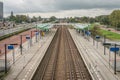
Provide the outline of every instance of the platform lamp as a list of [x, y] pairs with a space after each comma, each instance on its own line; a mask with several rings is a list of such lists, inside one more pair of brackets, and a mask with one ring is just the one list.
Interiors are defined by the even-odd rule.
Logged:
[[22, 41], [22, 37], [28, 35], [28, 34], [24, 35], [20, 35], [20, 44], [21, 56], [22, 54], [22, 48], [23, 50]]
[[[106, 55], [106, 47], [104, 45], [104, 55]], [[106, 43], [106, 36], [104, 34], [104, 43]]]
[[[34, 32], [38, 32], [35, 30], [33, 31], [31, 31], [31, 47], [32, 45], [32, 33]], [[36, 36], [36, 43], [37, 41], [37, 34]]]

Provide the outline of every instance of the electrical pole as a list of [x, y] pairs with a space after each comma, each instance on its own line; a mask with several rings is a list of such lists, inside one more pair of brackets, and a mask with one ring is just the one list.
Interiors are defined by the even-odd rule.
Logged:
[[115, 56], [114, 60], [115, 58], [114, 63], [114, 74], [116, 74], [116, 52], [117, 54], [116, 47], [116, 43], [115, 45], [115, 49], [114, 58]]
[[21, 42], [20, 44], [21, 56], [22, 54], [22, 35], [20, 35]]
[[5, 73], [7, 73], [7, 44], [5, 44]]
[[[106, 47], [104, 45], [104, 55], [106, 55]], [[106, 36], [104, 34], [104, 44], [106, 41]]]

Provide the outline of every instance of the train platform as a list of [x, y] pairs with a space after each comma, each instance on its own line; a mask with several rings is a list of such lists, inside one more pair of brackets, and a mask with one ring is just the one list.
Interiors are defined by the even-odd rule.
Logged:
[[[114, 65], [114, 53], [109, 51], [109, 49], [106, 49], [106, 55], [104, 55], [104, 48], [102, 44], [100, 42], [97, 44], [93, 45], [93, 41], [92, 38], [89, 38], [89, 41], [82, 36], [74, 30], [69, 30], [71, 34], [78, 49], [85, 62], [90, 73], [92, 73], [92, 77], [93, 76], [95, 80], [120, 80], [120, 74], [118, 71], [116, 75], [114, 73], [114, 69], [112, 65]], [[120, 58], [119, 54], [118, 56], [117, 54], [117, 62], [119, 62]], [[97, 43], [96, 41], [95, 43]], [[97, 46], [98, 45], [98, 48]]]
[[[27, 49], [25, 52], [24, 50], [22, 55], [19, 55], [19, 57], [16, 55], [15, 59], [16, 57], [16, 60], [14, 64], [12, 64], [12, 65], [9, 72], [8, 73], [4, 78], [4, 80], [31, 80], [31, 78], [36, 70], [45, 53], [48, 47], [52, 40], [54, 35], [55, 35], [56, 30], [54, 30], [56, 29], [52, 30], [48, 33], [50, 34], [47, 34], [43, 37], [37, 42], [36, 41], [35, 36], [32, 41], [33, 41], [33, 45], [30, 47], [28, 46], [28, 42], [27, 42], [23, 44], [25, 49]], [[12, 54], [12, 52], [11, 52], [7, 54]], [[20, 53], [21, 52], [17, 53], [20, 54]], [[12, 56], [11, 57], [12, 59]]]

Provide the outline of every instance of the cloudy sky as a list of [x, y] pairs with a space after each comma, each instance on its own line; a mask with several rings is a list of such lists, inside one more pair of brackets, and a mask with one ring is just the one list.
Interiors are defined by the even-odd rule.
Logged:
[[41, 15], [43, 17], [49, 17], [53, 15], [57, 17], [62, 17], [79, 16], [88, 16], [93, 17], [99, 15], [104, 15], [109, 14], [115, 9], [120, 9], [120, 0], [6, 0], [2, 1], [4, 2], [4, 10], [5, 16], [9, 15], [12, 10], [15, 14], [24, 14], [28, 15], [27, 14], [31, 16], [37, 16]]

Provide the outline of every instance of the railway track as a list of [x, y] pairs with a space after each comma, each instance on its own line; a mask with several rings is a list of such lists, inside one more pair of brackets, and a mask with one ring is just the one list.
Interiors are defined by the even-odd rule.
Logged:
[[72, 38], [67, 28], [65, 27], [61, 26], [57, 31], [45, 55], [37, 69], [32, 79], [33, 80], [92, 80], [92, 79], [82, 59]]

